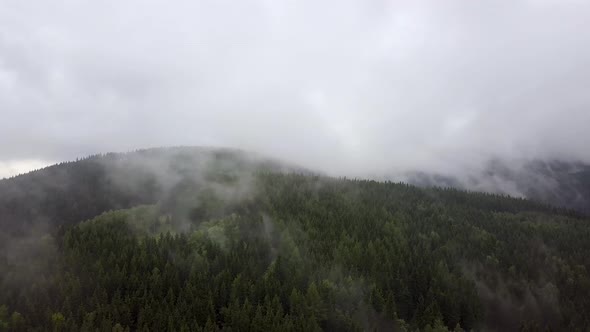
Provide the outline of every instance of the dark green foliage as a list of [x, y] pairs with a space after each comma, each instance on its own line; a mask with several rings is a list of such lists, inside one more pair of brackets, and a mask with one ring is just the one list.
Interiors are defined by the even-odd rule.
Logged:
[[71, 162], [66, 162], [51, 166], [27, 174], [0, 180], [0, 249], [2, 249], [3, 236], [21, 235], [28, 232], [29, 228], [39, 224], [48, 225], [53, 228], [63, 225], [70, 225], [96, 216], [106, 211], [133, 207], [140, 204], [152, 204], [160, 201], [165, 208], [181, 207], [182, 201], [172, 201], [168, 195], [180, 198], [176, 193], [185, 191], [187, 200], [194, 194], [194, 186], [213, 181], [218, 183], [235, 181], [242, 172], [251, 172], [255, 169], [284, 169], [284, 165], [262, 157], [252, 156], [238, 150], [191, 147], [176, 147], [141, 150], [129, 153], [112, 153], [92, 156]]
[[[5, 273], [0, 278], [0, 324], [0, 328], [69, 331], [321, 331], [403, 330], [445, 331], [478, 330], [485, 327], [498, 330], [581, 330], [590, 325], [590, 277], [590, 226], [588, 219], [568, 217], [542, 205], [520, 199], [439, 189], [423, 189], [401, 184], [261, 172], [254, 175], [249, 196], [229, 200], [217, 191], [178, 190], [161, 204], [111, 212], [56, 233], [54, 263], [32, 282], [19, 284]], [[231, 182], [235, 180], [217, 174], [214, 181]], [[13, 266], [2, 261], [1, 271], [10, 271]]]

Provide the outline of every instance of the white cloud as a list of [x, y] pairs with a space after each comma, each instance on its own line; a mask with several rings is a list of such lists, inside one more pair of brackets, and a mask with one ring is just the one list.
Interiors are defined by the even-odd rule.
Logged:
[[590, 160], [590, 151], [587, 147], [590, 97], [585, 88], [590, 85], [590, 33], [590, 2], [581, 1], [520, 0], [516, 1], [310, 1], [157, 1], [60, 1], [0, 0], [0, 109], [0, 142], [0, 160], [62, 160], [99, 152], [165, 145], [223, 145], [259, 151], [339, 174], [373, 174], [393, 170], [473, 167], [491, 157], [562, 158]]
[[19, 175], [32, 170], [40, 169], [49, 165], [53, 163], [42, 160], [18, 160], [16, 161], [0, 161], [0, 179], [7, 178], [13, 176]]

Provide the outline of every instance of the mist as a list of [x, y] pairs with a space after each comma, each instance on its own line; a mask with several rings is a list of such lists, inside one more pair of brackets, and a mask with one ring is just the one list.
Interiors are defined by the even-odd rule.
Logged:
[[586, 87], [590, 85], [590, 2], [570, 0], [466, 1], [281, 1], [137, 1], [57, 1], [48, 3], [26, 0], [0, 0], [0, 144], [0, 177], [22, 173], [42, 165], [108, 151], [125, 151], [154, 146], [188, 145], [233, 147], [268, 155], [332, 175], [375, 177], [415, 170], [456, 174], [483, 168], [494, 157], [516, 164], [535, 159], [590, 161], [588, 95]]

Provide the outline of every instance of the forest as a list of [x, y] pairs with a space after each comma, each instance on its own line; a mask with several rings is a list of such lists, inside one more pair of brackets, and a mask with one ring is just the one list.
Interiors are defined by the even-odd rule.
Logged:
[[[4, 227], [0, 259], [0, 331], [506, 331], [585, 331], [590, 325], [590, 223], [585, 215], [524, 199], [445, 188], [421, 188], [402, 183], [327, 177], [229, 153], [212, 153], [204, 163], [187, 162], [184, 152], [173, 153], [175, 162], [157, 165], [166, 174], [181, 174], [170, 180], [129, 162], [138, 156], [98, 156], [0, 182], [0, 215]], [[113, 185], [122, 173], [130, 178], [125, 187]], [[77, 181], [48, 183], [59, 176]]]

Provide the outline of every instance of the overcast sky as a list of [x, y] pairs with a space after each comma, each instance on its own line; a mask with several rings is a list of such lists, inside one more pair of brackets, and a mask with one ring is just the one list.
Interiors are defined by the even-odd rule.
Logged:
[[170, 1], [142, 0], [64, 1], [0, 0], [0, 178], [46, 164], [96, 153], [168, 145], [209, 145], [244, 148], [336, 174], [376, 174], [409, 169], [449, 170], [481, 163], [491, 158], [564, 158], [590, 161], [590, 1], [558, 0], [421, 1], [351, 0], [244, 0]]

